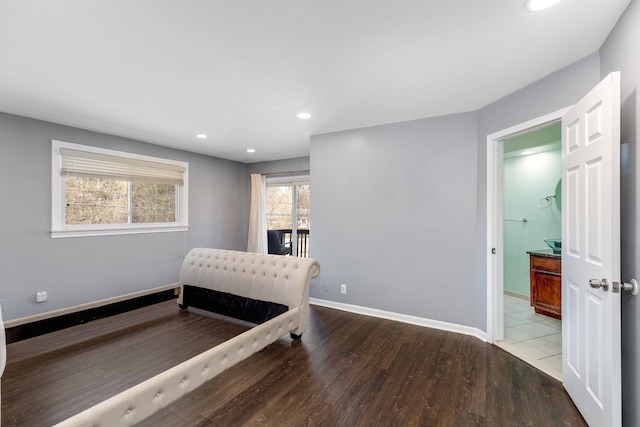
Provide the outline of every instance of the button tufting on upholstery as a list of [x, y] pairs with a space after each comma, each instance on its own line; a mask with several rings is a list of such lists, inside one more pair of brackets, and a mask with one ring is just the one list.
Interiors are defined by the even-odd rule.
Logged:
[[[163, 390], [157, 384], [148, 391], [146, 405], [157, 407], [170, 403], [178, 396], [190, 391], [212, 377], [234, 365], [248, 356], [283, 336], [283, 333], [292, 332], [298, 335], [305, 330], [308, 307], [303, 302], [308, 292], [308, 279], [318, 276], [319, 266], [315, 260], [301, 259], [268, 255], [242, 253], [233, 251], [200, 248], [190, 251], [190, 255], [181, 272], [180, 283], [235, 294], [235, 289], [245, 297], [253, 298], [255, 294], [259, 299], [282, 304], [290, 308], [290, 312], [282, 314], [283, 318], [267, 321], [268, 325], [260, 325], [250, 330], [250, 334], [231, 345], [211, 348], [206, 357], [193, 362], [189, 367], [172, 374], [168, 383], [173, 385]], [[141, 415], [148, 408], [136, 407], [130, 422]], [[144, 400], [137, 399], [135, 405], [142, 405]], [[148, 400], [156, 390], [155, 400]], [[119, 406], [117, 410], [122, 411], [126, 407]], [[190, 380], [194, 374], [194, 381]]]

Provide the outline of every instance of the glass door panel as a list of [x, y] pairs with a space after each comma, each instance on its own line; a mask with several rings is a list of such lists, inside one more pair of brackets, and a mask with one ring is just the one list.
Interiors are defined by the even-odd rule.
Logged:
[[296, 252], [299, 257], [307, 257], [309, 256], [310, 204], [310, 184], [301, 184], [295, 186], [297, 203], [296, 204], [296, 213], [297, 215], [295, 235], [296, 247]]
[[309, 257], [310, 216], [310, 184], [302, 182], [267, 182], [266, 193], [266, 218], [269, 253], [283, 255], [290, 255], [302, 257]]

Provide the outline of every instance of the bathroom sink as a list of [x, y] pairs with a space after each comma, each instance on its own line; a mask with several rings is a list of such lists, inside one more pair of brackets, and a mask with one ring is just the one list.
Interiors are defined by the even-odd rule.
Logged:
[[545, 243], [552, 249], [554, 254], [560, 254], [561, 252], [561, 239], [544, 239]]

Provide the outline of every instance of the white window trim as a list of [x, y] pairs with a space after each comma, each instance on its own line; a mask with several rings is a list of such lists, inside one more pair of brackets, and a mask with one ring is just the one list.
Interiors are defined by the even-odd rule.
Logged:
[[[188, 163], [184, 162], [142, 155], [61, 141], [52, 140], [52, 170], [51, 174], [52, 192], [52, 213], [51, 238], [61, 238], [132, 234], [188, 231]], [[178, 187], [177, 222], [168, 223], [134, 224], [103, 224], [81, 225], [65, 225], [65, 192], [61, 170], [62, 165], [61, 148], [97, 153], [181, 166], [185, 168], [184, 179], [184, 184]]]

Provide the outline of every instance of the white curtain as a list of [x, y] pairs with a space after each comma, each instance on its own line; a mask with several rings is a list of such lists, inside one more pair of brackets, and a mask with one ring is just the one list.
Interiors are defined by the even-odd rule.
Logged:
[[259, 174], [251, 174], [251, 197], [250, 212], [248, 236], [247, 251], [250, 252], [267, 254], [267, 238], [266, 215], [266, 199], [265, 180], [263, 176]]

